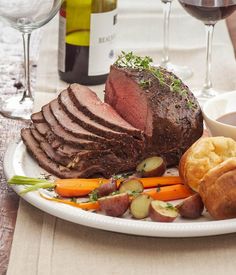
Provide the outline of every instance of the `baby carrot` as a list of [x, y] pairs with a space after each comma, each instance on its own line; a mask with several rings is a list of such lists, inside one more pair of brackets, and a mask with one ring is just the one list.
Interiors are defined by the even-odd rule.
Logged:
[[[182, 199], [187, 197], [193, 194], [193, 193], [190, 189], [185, 186], [180, 184], [176, 184], [176, 185], [167, 186], [155, 188], [143, 192], [144, 194], [148, 194], [150, 196], [155, 200], [169, 201], [173, 200]], [[48, 197], [40, 193], [40, 196], [48, 200], [66, 204], [69, 205], [86, 210], [99, 210], [99, 205], [98, 201], [84, 202], [78, 203], [66, 200], [56, 198], [52, 197]], [[132, 197], [129, 198], [132, 199]]]
[[[31, 178], [23, 176], [17, 176], [12, 177], [8, 182], [10, 184], [25, 185], [26, 187], [22, 192], [22, 194], [30, 191], [34, 191], [43, 188], [55, 188], [55, 190], [60, 196], [65, 197], [73, 197], [86, 196], [92, 191], [100, 186], [101, 184], [108, 183], [110, 179], [99, 178], [89, 179], [84, 179], [80, 178], [76, 179], [58, 179], [54, 182], [50, 182], [44, 179]], [[160, 177], [139, 178], [145, 188], [157, 187], [169, 185], [174, 185], [179, 184], [182, 182], [180, 177], [176, 176], [164, 176]], [[117, 179], [117, 188], [121, 183], [125, 179]]]
[[155, 200], [167, 201], [181, 199], [185, 198], [189, 196], [193, 195], [193, 192], [187, 187], [181, 184], [177, 184], [175, 185], [167, 186], [155, 188], [142, 192], [146, 194], [147, 194], [153, 198]]
[[[97, 178], [95, 179], [59, 179], [55, 181], [55, 186], [56, 184], [55, 190], [60, 196], [65, 197], [71, 197], [84, 196], [88, 194], [96, 188], [97, 188], [102, 184], [107, 183], [111, 180], [101, 178]], [[158, 186], [173, 185], [180, 184], [182, 181], [180, 177], [176, 176], [166, 176], [162, 177], [140, 178], [139, 179], [143, 184], [144, 188], [148, 188]], [[120, 179], [116, 181], [119, 188], [120, 183], [125, 179]]]
[[93, 190], [98, 187], [101, 184], [99, 180], [97, 178], [96, 182], [94, 179], [59, 179], [55, 181], [56, 188], [55, 186], [55, 189], [56, 193], [63, 197], [71, 197], [84, 196], [88, 194]]
[[61, 199], [56, 198], [52, 197], [48, 197], [40, 193], [40, 196], [45, 199], [48, 200], [57, 202], [73, 206], [79, 208], [83, 209], [84, 210], [99, 210], [99, 203], [97, 201], [85, 202], [78, 203]]
[[147, 188], [159, 186], [171, 185], [180, 184], [182, 183], [182, 179], [178, 176], [164, 176], [160, 177], [156, 177], [144, 178], [139, 178], [139, 179], [143, 184], [144, 188]]

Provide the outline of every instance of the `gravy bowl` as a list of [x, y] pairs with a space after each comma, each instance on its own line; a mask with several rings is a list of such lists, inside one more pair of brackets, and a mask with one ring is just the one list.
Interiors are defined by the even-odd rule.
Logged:
[[221, 136], [230, 137], [236, 140], [236, 126], [234, 126], [227, 124], [219, 122], [216, 120], [218, 119], [224, 115], [230, 113], [236, 112], [236, 91], [232, 91], [234, 92], [230, 92], [219, 95], [211, 99], [210, 99], [204, 104], [203, 109], [203, 116], [206, 123], [207, 129], [211, 132], [212, 136]]

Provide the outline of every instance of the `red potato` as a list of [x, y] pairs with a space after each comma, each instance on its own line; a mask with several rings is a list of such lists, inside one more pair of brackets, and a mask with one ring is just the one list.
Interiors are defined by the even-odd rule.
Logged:
[[176, 206], [177, 209], [181, 217], [189, 219], [196, 219], [200, 217], [201, 216], [204, 209], [204, 205], [202, 200], [199, 194], [197, 193], [187, 198], [182, 202]]
[[122, 182], [119, 187], [119, 192], [121, 193], [125, 193], [125, 192], [129, 194], [135, 193], [139, 193], [143, 192], [144, 188], [142, 182], [136, 178], [130, 178], [132, 179], [128, 179]]
[[148, 217], [149, 213], [149, 207], [152, 200], [153, 200], [149, 195], [145, 194], [141, 194], [134, 199], [133, 199], [130, 205], [130, 211], [133, 217], [137, 219], [142, 219]]
[[116, 191], [117, 191], [117, 182], [116, 180], [112, 178], [108, 183], [101, 184], [97, 189], [94, 189], [97, 191], [98, 197], [108, 196], [110, 194]]
[[158, 222], [172, 222], [176, 219], [178, 215], [178, 211], [177, 210], [174, 206], [169, 203], [157, 200], [155, 200], [151, 202], [149, 209], [149, 215], [152, 220]]
[[165, 160], [161, 157], [155, 156], [143, 160], [136, 168], [136, 171], [142, 174], [142, 177], [156, 177], [161, 176], [165, 173], [166, 169], [166, 164]]
[[99, 202], [100, 209], [106, 213], [106, 215], [116, 217], [122, 216], [127, 210], [130, 204], [129, 195], [126, 193], [121, 193], [123, 194], [118, 194], [116, 195], [103, 197], [98, 199], [98, 204]]

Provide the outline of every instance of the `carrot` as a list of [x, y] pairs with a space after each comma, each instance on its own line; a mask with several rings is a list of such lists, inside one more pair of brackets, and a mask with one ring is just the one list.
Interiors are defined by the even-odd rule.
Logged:
[[[185, 186], [180, 184], [179, 184], [174, 185], [161, 187], [151, 189], [143, 192], [145, 194], [147, 194], [156, 200], [168, 201], [186, 198], [187, 197], [193, 194], [193, 193], [190, 189]], [[77, 203], [61, 199], [46, 196], [41, 193], [40, 192], [40, 196], [45, 199], [48, 200], [66, 204], [79, 208], [86, 210], [98, 210], [100, 209], [98, 201], [85, 202]], [[130, 199], [132, 200], [133, 197], [131, 195]]]
[[181, 184], [175, 184], [177, 185], [166, 186], [148, 190], [143, 192], [144, 194], [148, 194], [150, 196], [155, 200], [169, 201], [172, 200], [182, 199], [187, 197], [193, 195], [193, 192], [187, 187]]
[[139, 178], [139, 179], [143, 184], [144, 188], [147, 188], [159, 186], [171, 185], [180, 184], [182, 183], [182, 179], [178, 176], [164, 176], [160, 177], [156, 177], [144, 178]]
[[48, 200], [57, 202], [62, 203], [73, 206], [79, 208], [83, 209], [84, 210], [99, 210], [99, 203], [96, 201], [76, 203], [77, 202], [68, 201], [61, 199], [50, 197], [48, 197], [40, 193], [40, 196], [45, 199]]
[[[55, 181], [55, 186], [56, 184], [55, 190], [60, 196], [65, 197], [71, 197], [84, 196], [88, 194], [96, 188], [97, 188], [102, 184], [107, 183], [111, 180], [101, 178], [97, 178], [95, 179], [59, 179]], [[177, 176], [166, 176], [162, 177], [142, 178], [138, 178], [143, 184], [144, 188], [148, 188], [158, 186], [172, 185], [179, 184], [182, 182], [181, 178]], [[124, 179], [121, 179], [117, 180], [117, 185], [119, 186], [120, 184]]]
[[63, 197], [71, 197], [84, 196], [88, 194], [102, 183], [103, 183], [102, 179], [76, 179], [59, 179], [55, 181], [56, 186], [55, 189], [56, 193]]
[[[44, 179], [31, 178], [23, 176], [19, 176], [15, 175], [7, 182], [10, 184], [24, 185], [27, 187], [21, 192], [25, 194], [30, 191], [34, 191], [43, 188], [55, 188], [55, 190], [60, 196], [65, 197], [76, 197], [88, 195], [92, 191], [100, 186], [101, 184], [108, 183], [110, 179], [99, 178], [89, 179], [58, 179], [54, 182], [50, 182]], [[179, 184], [182, 182], [180, 177], [176, 176], [164, 176], [160, 177], [139, 178], [145, 188], [155, 187], [159, 186], [174, 185]], [[117, 179], [117, 188], [119, 186], [124, 179]]]

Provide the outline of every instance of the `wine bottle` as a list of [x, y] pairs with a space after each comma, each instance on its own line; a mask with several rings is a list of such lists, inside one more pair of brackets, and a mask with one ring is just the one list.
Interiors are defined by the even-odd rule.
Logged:
[[117, 0], [66, 0], [63, 4], [60, 10], [59, 31], [58, 69], [60, 78], [69, 83], [74, 83], [74, 82], [87, 85], [93, 85], [100, 84], [105, 82], [111, 65], [114, 61], [114, 42], [116, 35], [117, 11]]

